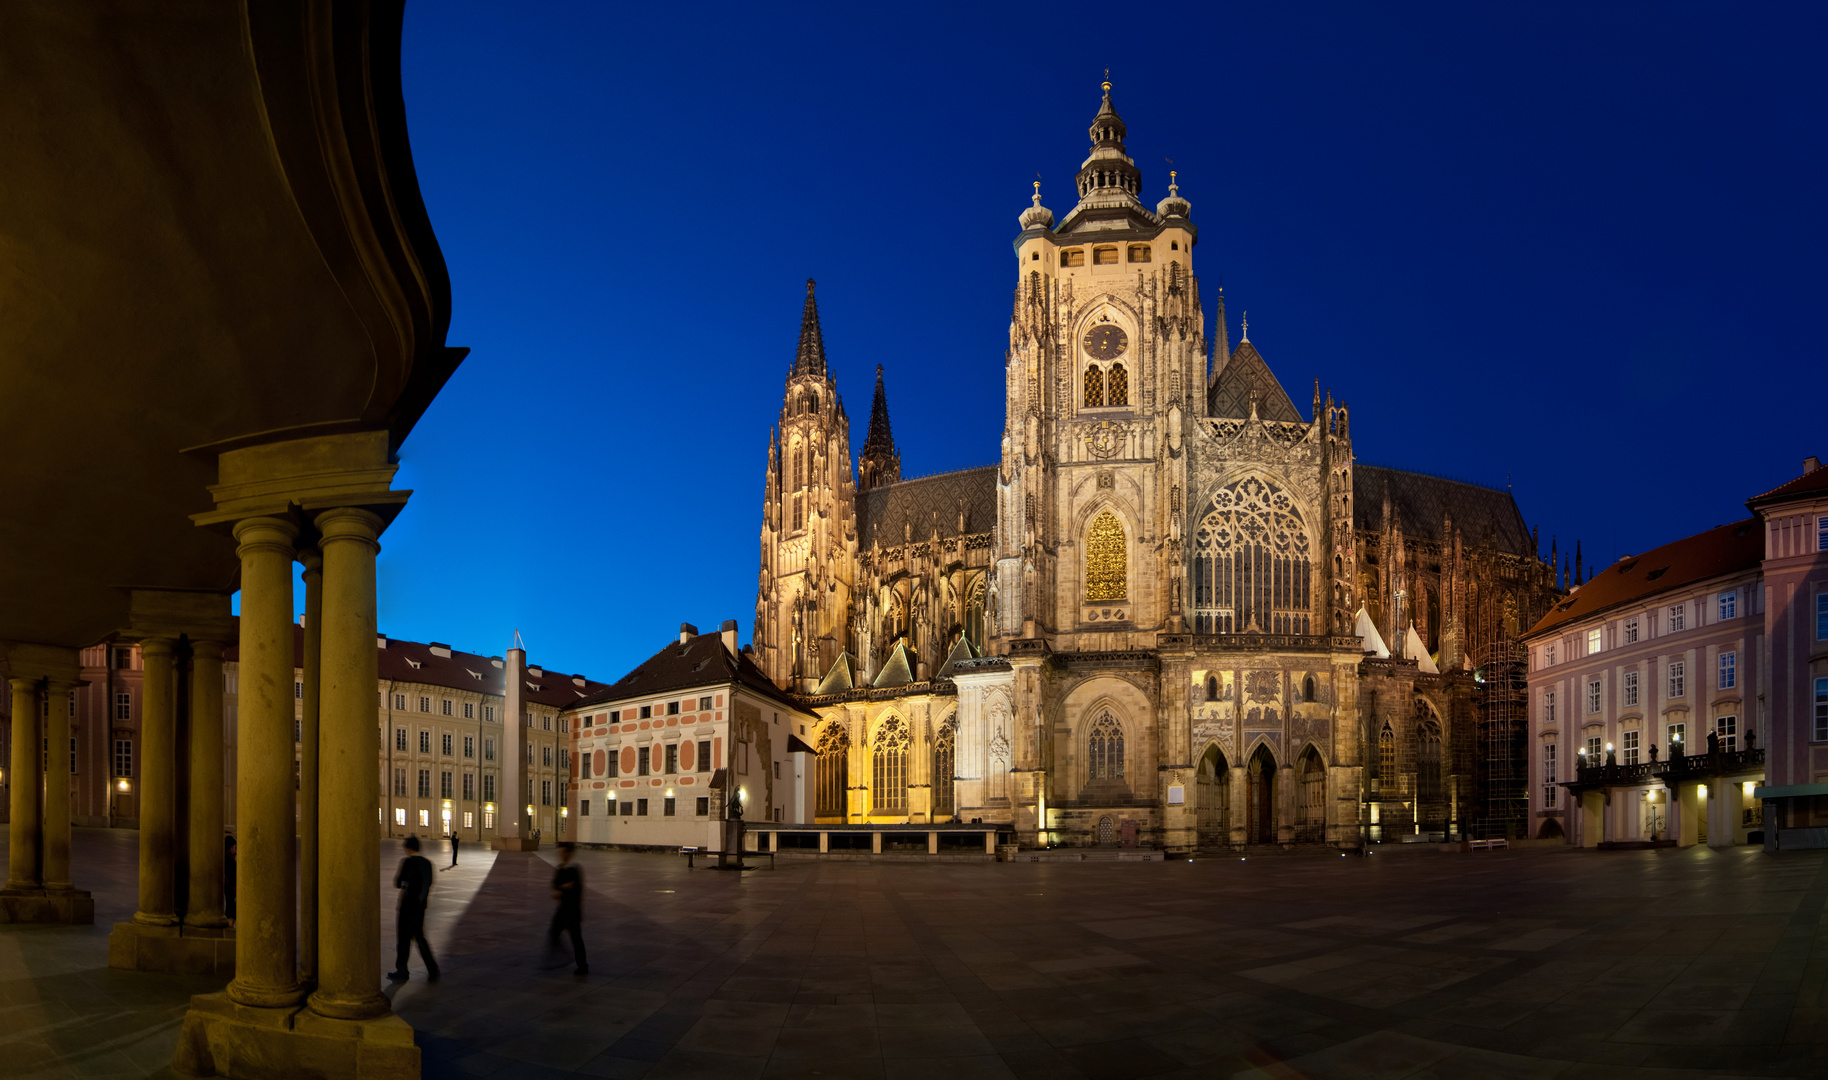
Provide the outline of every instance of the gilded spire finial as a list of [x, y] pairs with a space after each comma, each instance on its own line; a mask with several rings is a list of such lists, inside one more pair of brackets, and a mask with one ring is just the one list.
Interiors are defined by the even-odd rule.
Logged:
[[1109, 68], [1107, 67], [1104, 72], [1104, 80], [1102, 84], [1102, 89], [1107, 95], [1112, 87], [1109, 75]]

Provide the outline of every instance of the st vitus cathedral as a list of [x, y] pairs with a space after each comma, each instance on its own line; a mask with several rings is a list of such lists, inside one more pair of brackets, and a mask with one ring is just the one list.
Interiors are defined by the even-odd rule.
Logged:
[[1037, 190], [1014, 243], [1017, 273], [1005, 368], [1006, 417], [998, 465], [904, 481], [879, 366], [868, 432], [853, 470], [848, 420], [825, 356], [812, 282], [767, 464], [754, 650], [763, 671], [816, 709], [816, 820], [847, 823], [1009, 822], [1024, 845], [1141, 844], [1182, 852], [1274, 843], [1358, 844], [1362, 838], [1462, 827], [1474, 814], [1478, 658], [1532, 626], [1561, 594], [1509, 492], [1356, 463], [1349, 407], [1317, 389], [1305, 420], [1247, 334], [1232, 348], [1221, 294], [1209, 342], [1192, 256], [1199, 232], [1174, 182], [1151, 212], [1106, 83], [1072, 210], [1058, 224]]

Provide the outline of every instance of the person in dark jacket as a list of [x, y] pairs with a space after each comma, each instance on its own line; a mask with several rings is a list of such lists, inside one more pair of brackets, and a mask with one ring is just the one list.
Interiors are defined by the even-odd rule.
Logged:
[[556, 950], [561, 932], [569, 934], [573, 948], [575, 965], [574, 974], [588, 975], [588, 967], [585, 948], [581, 936], [582, 875], [580, 869], [571, 863], [574, 848], [571, 842], [560, 842], [557, 846], [560, 861], [552, 883], [553, 895], [558, 905], [549, 929], [549, 945]]
[[458, 854], [460, 842], [460, 835], [453, 829], [449, 836], [452, 857], [450, 865], [443, 869], [448, 869], [454, 867], [458, 864]]
[[424, 922], [427, 903], [434, 875], [432, 865], [419, 854], [420, 842], [416, 836], [408, 836], [403, 843], [406, 854], [401, 862], [393, 883], [400, 892], [397, 919], [397, 948], [395, 970], [387, 976], [391, 981], [401, 982], [409, 980], [408, 962], [411, 947], [415, 942], [427, 970], [428, 981], [438, 981], [440, 970], [424, 934]]

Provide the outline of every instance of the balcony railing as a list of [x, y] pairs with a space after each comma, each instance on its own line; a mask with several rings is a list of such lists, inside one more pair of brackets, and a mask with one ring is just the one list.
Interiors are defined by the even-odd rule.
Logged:
[[1677, 755], [1663, 761], [1628, 764], [1605, 764], [1577, 767], [1575, 783], [1581, 786], [1625, 786], [1686, 780], [1696, 778], [1758, 772], [1764, 768], [1765, 751], [1761, 748], [1694, 755]]

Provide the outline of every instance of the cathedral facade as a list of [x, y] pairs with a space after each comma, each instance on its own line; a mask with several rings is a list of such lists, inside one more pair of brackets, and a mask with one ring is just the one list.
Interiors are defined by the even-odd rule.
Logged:
[[879, 366], [867, 434], [853, 468], [847, 415], [826, 362], [812, 282], [767, 464], [753, 651], [764, 672], [813, 708], [818, 821], [881, 824], [956, 820], [1010, 823], [1023, 845], [1145, 845], [1176, 852], [1304, 843], [1350, 846], [1403, 833], [1461, 831], [1477, 816], [1478, 659], [1530, 627], [1560, 595], [1509, 492], [1357, 463], [1348, 405], [1316, 390], [1305, 419], [1244, 331], [1233, 349], [1221, 294], [1209, 338], [1192, 257], [1199, 232], [1172, 176], [1167, 195], [1150, 211], [1106, 83], [1072, 210], [1058, 223], [1036, 190], [1013, 246], [1017, 269], [1005, 364], [1005, 424], [996, 465], [904, 481]]

